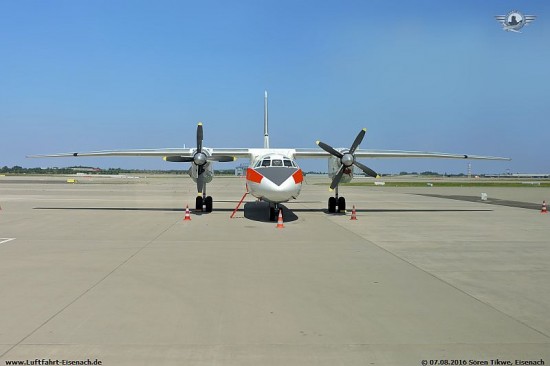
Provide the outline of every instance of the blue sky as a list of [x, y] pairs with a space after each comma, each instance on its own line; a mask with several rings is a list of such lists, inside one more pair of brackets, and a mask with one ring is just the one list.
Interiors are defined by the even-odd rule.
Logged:
[[[105, 167], [187, 169], [187, 164], [179, 165], [152, 158], [26, 159], [27, 154], [126, 148], [152, 148], [194, 146], [196, 122], [204, 121], [206, 147], [262, 147], [263, 90], [270, 93], [270, 135], [272, 147], [314, 147], [318, 139], [335, 146], [347, 147], [361, 128], [369, 130], [361, 148], [435, 151], [513, 157], [513, 162], [472, 162], [473, 172], [550, 172], [548, 147], [550, 106], [550, 3], [546, 1], [223, 1], [0, 1], [0, 166], [68, 166], [78, 164]], [[419, 171], [466, 172], [468, 162], [445, 160], [377, 159], [363, 162], [380, 172]], [[518, 34], [503, 32], [493, 16], [516, 10], [537, 16], [537, 20]], [[325, 161], [298, 161], [306, 169], [326, 170]]]

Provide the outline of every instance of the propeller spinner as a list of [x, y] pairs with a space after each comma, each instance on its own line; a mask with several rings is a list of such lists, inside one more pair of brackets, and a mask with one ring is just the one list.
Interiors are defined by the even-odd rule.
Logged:
[[374, 171], [366, 166], [356, 161], [354, 153], [364, 138], [366, 131], [364, 127], [358, 134], [348, 152], [343, 153], [336, 150], [329, 145], [320, 141], [317, 141], [317, 145], [330, 154], [340, 159], [342, 165], [333, 179], [329, 188], [333, 189], [338, 185], [343, 175], [345, 168], [348, 168], [354, 165], [361, 169], [365, 174], [374, 178], [378, 177], [378, 174]]

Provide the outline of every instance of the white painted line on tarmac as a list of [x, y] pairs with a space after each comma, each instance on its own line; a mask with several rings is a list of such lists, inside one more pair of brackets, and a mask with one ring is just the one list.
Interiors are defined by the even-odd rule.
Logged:
[[0, 238], [0, 245], [16, 239], [17, 238]]

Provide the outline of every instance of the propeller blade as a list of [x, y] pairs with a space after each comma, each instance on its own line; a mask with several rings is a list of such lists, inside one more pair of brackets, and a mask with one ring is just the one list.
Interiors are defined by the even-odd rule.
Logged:
[[342, 158], [343, 154], [336, 150], [330, 146], [320, 141], [316, 141], [317, 145], [327, 152], [334, 156], [339, 157], [337, 158]]
[[203, 133], [203, 129], [202, 122], [199, 122], [197, 128], [197, 152], [201, 153], [202, 149]]
[[354, 161], [354, 165], [355, 165], [365, 172], [365, 174], [374, 178], [380, 177], [379, 176], [379, 175], [371, 169], [364, 165], [356, 161]]
[[350, 149], [349, 153], [354, 154], [354, 153], [357, 148], [361, 143], [364, 137], [366, 132], [366, 128], [363, 128], [359, 133], [353, 143]]
[[214, 157], [208, 157], [207, 160], [209, 161], [226, 162], [232, 162], [236, 160], [237, 159], [232, 156], [218, 156]]
[[342, 165], [339, 170], [335, 177], [334, 177], [332, 182], [330, 186], [330, 189], [333, 190], [339, 183], [343, 175], [345, 166]]
[[194, 161], [193, 157], [172, 156], [171, 156], [165, 156], [163, 159], [168, 162], [192, 162]]

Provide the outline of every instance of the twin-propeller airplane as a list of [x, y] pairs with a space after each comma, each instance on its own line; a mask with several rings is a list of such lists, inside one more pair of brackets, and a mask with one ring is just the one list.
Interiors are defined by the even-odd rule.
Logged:
[[266, 91], [264, 106], [264, 148], [213, 148], [203, 147], [203, 124], [198, 122], [196, 138], [196, 148], [179, 148], [99, 151], [80, 153], [67, 153], [43, 155], [33, 155], [27, 157], [89, 157], [112, 156], [138, 156], [153, 157], [158, 156], [169, 162], [190, 162], [191, 166], [188, 173], [197, 185], [196, 209], [211, 212], [213, 208], [213, 198], [206, 194], [206, 185], [214, 178], [212, 162], [229, 162], [241, 158], [249, 158], [250, 164], [246, 173], [246, 185], [248, 192], [260, 200], [268, 202], [270, 209], [270, 220], [275, 221], [279, 208], [279, 204], [297, 198], [301, 190], [303, 179], [303, 173], [296, 162], [296, 158], [328, 158], [329, 177], [332, 181], [330, 187], [334, 194], [328, 201], [328, 211], [332, 213], [346, 211], [346, 199], [338, 194], [339, 183], [349, 183], [354, 177], [354, 166], [362, 170], [366, 175], [376, 178], [378, 174], [360, 162], [356, 158], [437, 158], [499, 160], [510, 160], [509, 158], [428, 152], [388, 150], [370, 150], [358, 149], [366, 133], [366, 128], [360, 131], [350, 147], [336, 149], [318, 140], [317, 145], [322, 149], [303, 149], [299, 148], [273, 149], [269, 147], [267, 108], [267, 93]]

